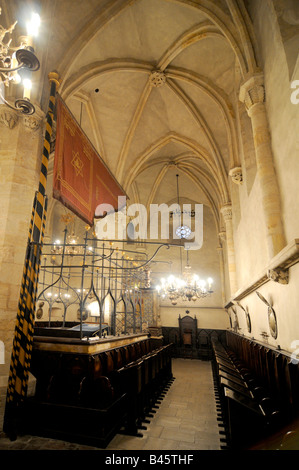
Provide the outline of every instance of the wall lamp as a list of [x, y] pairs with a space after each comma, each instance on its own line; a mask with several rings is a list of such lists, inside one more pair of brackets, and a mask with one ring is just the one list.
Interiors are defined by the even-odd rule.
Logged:
[[[20, 45], [17, 47], [11, 47], [12, 38], [7, 40], [6, 36], [11, 35], [17, 23], [17, 21], [7, 29], [0, 25], [0, 102], [5, 103], [8, 107], [24, 114], [30, 115], [34, 113], [35, 109], [33, 105], [30, 101], [31, 85], [31, 73], [36, 71], [40, 68], [40, 64], [34, 52], [33, 43], [33, 37], [37, 35], [40, 22], [39, 14], [33, 13], [31, 19], [27, 24], [27, 36], [20, 36]], [[19, 84], [23, 82], [23, 97], [16, 100], [14, 106], [8, 102], [5, 98], [4, 88], [10, 86], [10, 83]], [[0, 12], [1, 15], [1, 7]]]

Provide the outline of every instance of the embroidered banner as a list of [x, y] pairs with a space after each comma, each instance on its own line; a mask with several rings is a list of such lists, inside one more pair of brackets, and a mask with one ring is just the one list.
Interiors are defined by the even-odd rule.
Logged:
[[101, 204], [110, 204], [116, 210], [118, 210], [118, 196], [126, 196], [124, 191], [118, 183], [98, 154], [81, 128], [59, 95], [57, 97], [57, 126], [54, 165], [53, 182], [53, 197], [59, 201], [83, 220], [93, 227], [96, 207]]

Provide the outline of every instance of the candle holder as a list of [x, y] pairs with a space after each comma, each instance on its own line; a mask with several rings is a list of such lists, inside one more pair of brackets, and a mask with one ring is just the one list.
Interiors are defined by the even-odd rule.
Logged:
[[16, 48], [11, 46], [12, 38], [5, 42], [5, 39], [8, 34], [12, 34], [13, 31], [17, 22], [16, 22], [7, 29], [0, 25], [0, 81], [4, 86], [0, 87], [0, 100], [12, 109], [23, 114], [30, 115], [35, 113], [35, 106], [30, 101], [30, 93], [26, 92], [30, 87], [24, 85], [24, 94], [22, 99], [16, 99], [14, 106], [6, 100], [3, 91], [4, 87], [8, 87], [12, 83], [18, 84], [21, 80], [20, 76], [18, 72], [22, 70], [32, 73], [40, 69], [40, 64], [32, 46], [32, 39], [30, 35], [21, 37], [21, 42], [20, 46]]

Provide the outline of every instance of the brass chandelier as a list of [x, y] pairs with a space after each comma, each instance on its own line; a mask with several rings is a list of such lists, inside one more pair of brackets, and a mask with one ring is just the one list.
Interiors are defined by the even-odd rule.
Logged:
[[183, 273], [182, 276], [178, 276], [170, 275], [167, 279], [163, 278], [161, 280], [161, 284], [155, 287], [159, 296], [163, 299], [169, 299], [173, 305], [176, 305], [178, 301], [194, 301], [210, 296], [213, 292], [212, 287], [213, 281], [212, 277], [205, 280], [200, 279], [198, 275], [193, 273], [189, 262], [188, 249], [187, 252], [187, 264]]
[[[208, 277], [207, 281], [201, 280], [197, 274], [192, 273], [191, 267], [189, 263], [189, 253], [187, 248], [187, 264], [184, 271], [181, 276], [170, 275], [167, 279], [162, 278], [160, 284], [156, 286], [158, 294], [161, 299], [169, 299], [173, 305], [176, 305], [179, 300], [186, 301], [195, 301], [210, 296], [213, 292], [212, 287], [213, 279]], [[176, 234], [179, 239], [188, 239], [192, 233], [191, 228], [186, 225], [181, 225], [176, 228]], [[180, 206], [179, 191], [179, 187], [178, 180], [179, 176], [177, 173], [177, 196], [178, 206]]]

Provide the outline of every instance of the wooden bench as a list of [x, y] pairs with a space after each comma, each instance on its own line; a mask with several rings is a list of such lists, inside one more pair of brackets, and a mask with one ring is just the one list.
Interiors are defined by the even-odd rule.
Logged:
[[[118, 431], [133, 435], [140, 435], [139, 430], [149, 413], [154, 413], [154, 408], [162, 392], [173, 380], [171, 362], [171, 344], [154, 348], [149, 339], [93, 354], [79, 354], [36, 350], [32, 355], [31, 372], [37, 378], [35, 396], [26, 400], [22, 417], [23, 431], [28, 433], [84, 442], [89, 442], [104, 448]], [[88, 421], [92, 421], [89, 427]]]
[[216, 392], [219, 399], [219, 415], [221, 419], [221, 423], [225, 429], [226, 443], [230, 448], [246, 449], [256, 440], [261, 438], [276, 430], [280, 423], [281, 417], [281, 413], [277, 404], [271, 397], [268, 391], [265, 387], [261, 386], [254, 374], [240, 359], [234, 352], [225, 347], [217, 341], [213, 341], [213, 347], [214, 357], [213, 366]]

